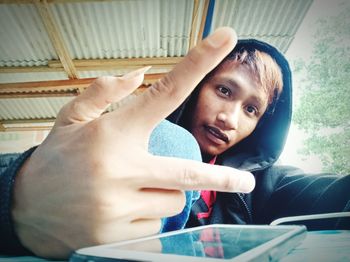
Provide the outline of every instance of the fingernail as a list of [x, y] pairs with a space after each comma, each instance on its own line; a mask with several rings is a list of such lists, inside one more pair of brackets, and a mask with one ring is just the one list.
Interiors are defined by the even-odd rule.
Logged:
[[140, 68], [133, 71], [129, 72], [121, 77], [123, 79], [129, 79], [134, 78], [138, 76], [146, 73], [152, 66], [146, 66], [141, 68]]
[[206, 38], [206, 39], [209, 43], [209, 44], [215, 48], [218, 48], [225, 44], [231, 38], [228, 36], [233, 36], [237, 39], [235, 31], [232, 28], [228, 27], [221, 27], [223, 28], [218, 28], [215, 32]]
[[242, 176], [239, 182], [238, 188], [239, 192], [248, 193], [250, 193], [255, 187], [255, 180], [254, 176], [250, 173], [245, 171], [242, 171]]

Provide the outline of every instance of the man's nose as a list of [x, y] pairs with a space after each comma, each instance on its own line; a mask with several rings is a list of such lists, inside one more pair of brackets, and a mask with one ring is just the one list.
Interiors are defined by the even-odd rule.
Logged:
[[239, 104], [235, 104], [235, 105], [229, 107], [218, 114], [218, 120], [224, 123], [225, 128], [230, 129], [236, 129], [238, 128], [240, 112], [241, 110], [240, 111], [241, 106]]

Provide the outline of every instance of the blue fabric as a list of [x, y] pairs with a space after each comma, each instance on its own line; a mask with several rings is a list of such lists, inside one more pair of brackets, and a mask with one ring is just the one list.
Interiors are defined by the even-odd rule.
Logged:
[[[149, 152], [155, 155], [181, 158], [202, 161], [199, 145], [193, 136], [186, 130], [164, 119], [152, 132], [149, 143]], [[186, 205], [181, 213], [172, 217], [162, 219], [162, 223], [161, 232], [165, 232], [184, 228], [186, 222], [189, 216], [191, 208], [193, 202], [198, 199], [200, 195], [198, 191], [186, 191]]]

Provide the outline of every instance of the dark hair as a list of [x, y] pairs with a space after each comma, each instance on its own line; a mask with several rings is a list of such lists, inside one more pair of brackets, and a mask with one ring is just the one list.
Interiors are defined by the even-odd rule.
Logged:
[[201, 82], [199, 85], [202, 85], [216, 73], [220, 69], [229, 63], [236, 62], [245, 66], [249, 69], [251, 73], [255, 76], [257, 81], [260, 85], [263, 90], [267, 93], [268, 97], [268, 104], [271, 104], [278, 98], [282, 91], [283, 87], [283, 80], [281, 70], [279, 66], [273, 58], [268, 54], [262, 51], [256, 50], [247, 50], [242, 47], [238, 50], [234, 50], [220, 62], [220, 64], [213, 69]]
[[[195, 106], [196, 106], [199, 92], [204, 84], [220, 69], [228, 63], [237, 62], [247, 67], [256, 77], [256, 79], [261, 86], [268, 95], [268, 108], [264, 115], [273, 113], [276, 103], [283, 88], [283, 77], [281, 71], [281, 69], [275, 60], [268, 53], [254, 49], [247, 49], [242, 47], [238, 49], [235, 49], [228, 55], [210, 72], [205, 76], [194, 90], [189, 98], [185, 102], [188, 106], [185, 108], [181, 108], [181, 119], [178, 119], [180, 125], [188, 129], [190, 121], [192, 121], [191, 116]], [[264, 117], [259, 122], [259, 126], [263, 121]]]

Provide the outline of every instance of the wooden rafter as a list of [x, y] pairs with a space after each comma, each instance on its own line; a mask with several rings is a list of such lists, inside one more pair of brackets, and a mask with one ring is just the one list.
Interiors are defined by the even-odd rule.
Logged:
[[196, 30], [198, 26], [198, 16], [200, 12], [199, 9], [199, 0], [193, 0], [194, 2], [193, 12], [192, 16], [192, 20], [190, 36], [190, 42], [189, 47], [190, 49], [194, 47], [202, 38], [206, 19], [207, 17], [208, 8], [209, 4], [209, 0], [204, 0], [202, 11], [202, 14], [199, 26], [198, 34], [196, 36]]
[[7, 93], [14, 93], [47, 92], [66, 91], [64, 90], [74, 89], [82, 87], [86, 87], [96, 78], [86, 78], [84, 79], [59, 80], [53, 81], [48, 81], [30, 82], [14, 83], [10, 83], [0, 84], [0, 93], [4, 94]]
[[[74, 65], [81, 70], [86, 70], [90, 68], [90, 70], [95, 70], [100, 68], [105, 69], [117, 69], [135, 67], [147, 66], [166, 67], [172, 67], [180, 61], [184, 57], [154, 57], [152, 58], [138, 58], [116, 59], [91, 59], [77, 60], [73, 60]], [[63, 67], [57, 60], [53, 60], [48, 62], [48, 66], [51, 68]]]
[[41, 126], [35, 125], [37, 126], [20, 126], [22, 127], [14, 126], [4, 127], [4, 129], [0, 129], [0, 132], [14, 132], [31, 131], [40, 131], [51, 130], [52, 128], [52, 126], [44, 126], [46, 125]]
[[41, 98], [46, 97], [44, 98], [51, 97], [63, 97], [76, 96], [80, 94], [82, 89], [83, 91], [84, 89], [82, 88], [78, 88], [74, 90], [59, 91], [51, 92], [46, 91], [40, 92], [36, 92], [16, 93], [0, 93], [0, 99], [6, 99], [25, 98]]
[[[15, 98], [19, 96], [31, 97], [40, 96], [55, 96], [55, 92], [59, 96], [66, 94], [70, 96], [81, 91], [89, 86], [96, 78], [85, 78], [83, 79], [76, 79], [64, 80], [48, 81], [30, 82], [14, 83], [10, 83], [0, 84], [0, 98]], [[162, 77], [165, 74], [146, 74], [144, 80], [143, 85], [147, 86], [153, 83]]]
[[62, 36], [50, 10], [49, 6], [46, 0], [33, 0], [36, 7], [41, 17], [44, 24], [49, 37], [52, 43], [65, 71], [70, 79], [77, 79], [78, 77], [77, 71], [71, 57], [65, 44]]
[[6, 129], [2, 122], [0, 122], [0, 132], [5, 131], [6, 131]]
[[192, 18], [190, 35], [189, 44], [189, 49], [191, 49], [195, 46], [197, 42], [197, 38], [196, 31], [198, 24], [199, 3], [199, 0], [193, 0], [193, 7]]
[[[144, 66], [152, 66], [153, 69], [163, 69], [164, 71], [168, 71], [172, 69], [183, 57], [156, 57], [154, 58], [142, 58], [120, 59], [96, 59], [76, 60], [72, 60], [75, 67], [77, 71], [91, 71], [108, 70], [127, 69], [131, 69], [138, 68]], [[8, 73], [47, 72], [60, 72], [65, 71], [60, 61], [54, 60], [50, 60], [47, 66], [21, 67], [0, 67], [0, 73]]]
[[[0, 132], [7, 132], [26, 131], [33, 131], [46, 130], [50, 130], [55, 122], [55, 118], [39, 118], [37, 119], [21, 119], [5, 120], [1, 120], [0, 125]], [[31, 125], [34, 124], [36, 125]]]
[[210, 0], [204, 0], [204, 5], [202, 14], [202, 18], [200, 23], [200, 27], [198, 33], [198, 37], [196, 38], [200, 41], [203, 37], [203, 34], [208, 11], [209, 3]]
[[25, 124], [42, 123], [53, 123], [55, 120], [55, 118], [38, 118], [36, 119], [21, 119], [5, 120], [1, 120], [1, 123], [4, 125]]

